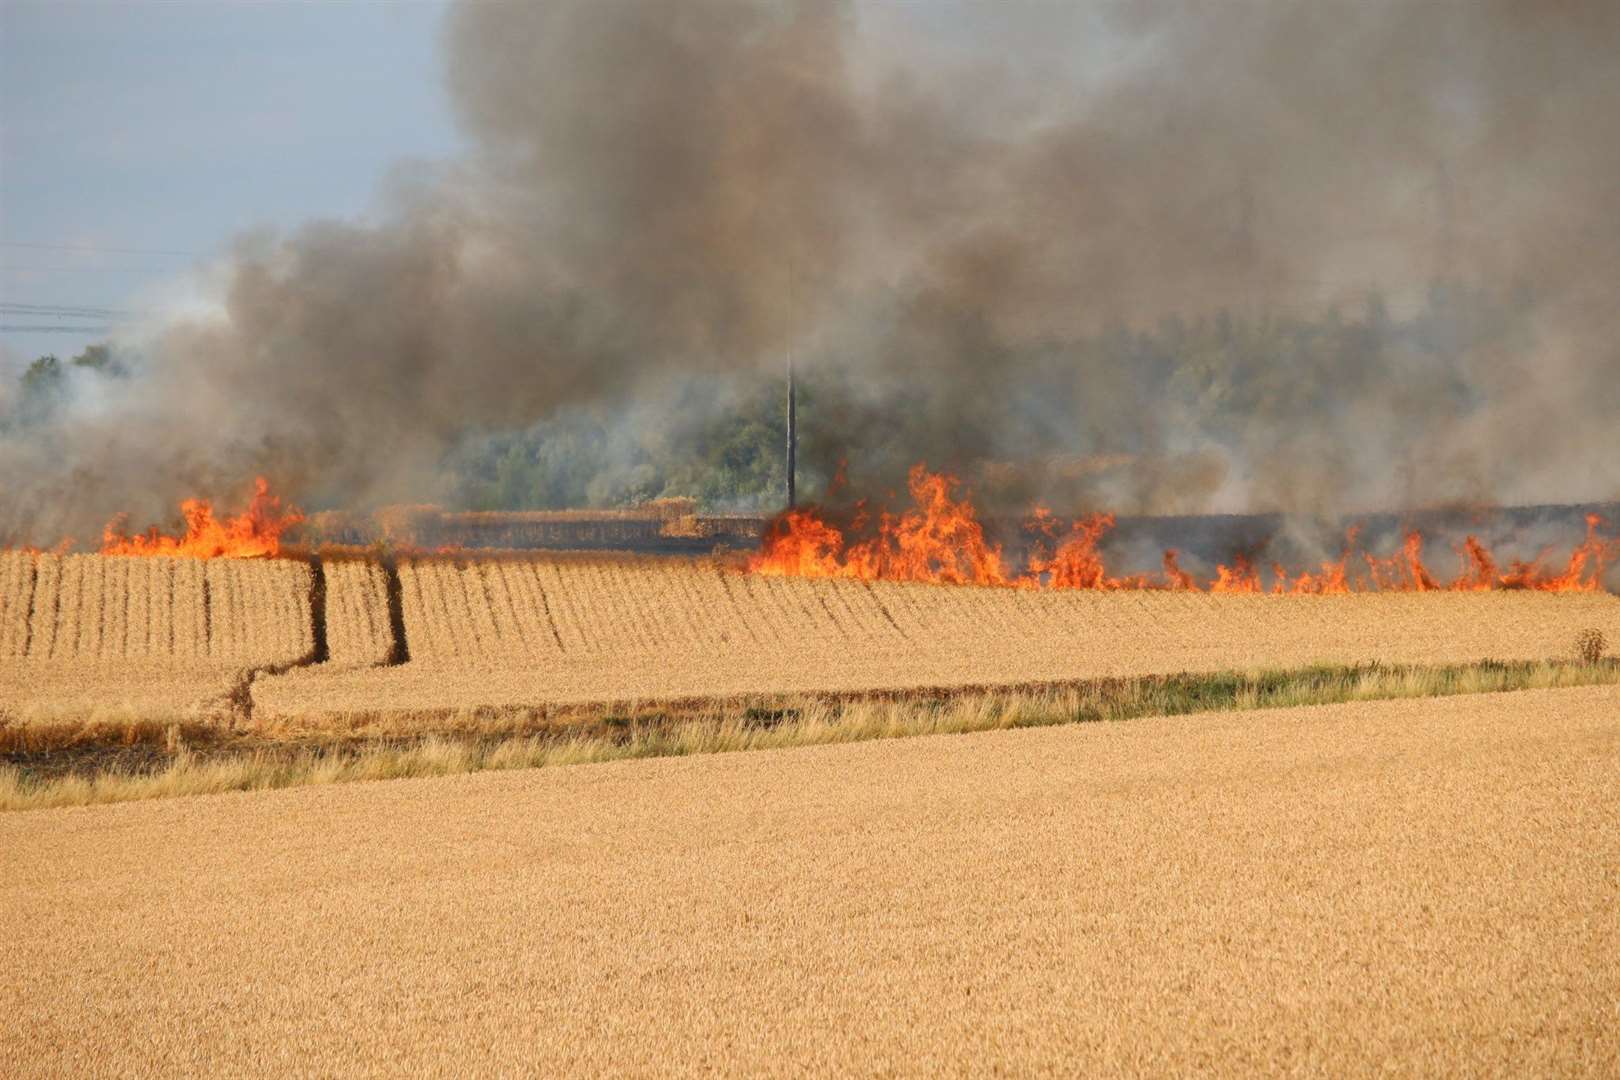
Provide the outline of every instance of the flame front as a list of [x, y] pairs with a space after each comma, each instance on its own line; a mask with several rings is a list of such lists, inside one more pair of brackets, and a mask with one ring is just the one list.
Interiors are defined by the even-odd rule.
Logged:
[[304, 520], [303, 514], [291, 506], [283, 510], [280, 498], [270, 493], [268, 481], [261, 477], [255, 479], [255, 490], [247, 509], [239, 515], [217, 519], [212, 503], [204, 499], [187, 499], [181, 503], [181, 512], [186, 524], [185, 532], [179, 536], [164, 535], [155, 527], [143, 535], [129, 536], [124, 533], [122, 517], [110, 522], [103, 533], [102, 554], [126, 556], [180, 556], [200, 558], [230, 557], [235, 558], [269, 557], [279, 554], [281, 536], [285, 531]]
[[[988, 540], [973, 503], [957, 495], [958, 481], [948, 474], [932, 473], [920, 464], [911, 469], [908, 484], [914, 507], [901, 515], [879, 514], [875, 536], [850, 544], [843, 531], [814, 509], [793, 509], [775, 518], [766, 531], [760, 551], [749, 559], [748, 568], [754, 573], [811, 577], [834, 577], [1047, 589], [1119, 590], [1160, 589], [1256, 594], [1266, 591], [1260, 570], [1250, 555], [1239, 553], [1202, 584], [1181, 567], [1176, 549], [1164, 552], [1162, 577], [1149, 574], [1118, 576], [1109, 571], [1100, 547], [1117, 519], [1110, 513], [1089, 514], [1066, 523], [1045, 507], [1036, 507], [1023, 526], [1035, 540], [1024, 573], [1010, 572], [1002, 547]], [[1469, 535], [1457, 550], [1460, 565], [1455, 577], [1444, 583], [1425, 564], [1423, 535], [1408, 531], [1398, 552], [1383, 558], [1359, 550], [1359, 528], [1348, 529], [1340, 558], [1295, 574], [1273, 563], [1271, 592], [1328, 595], [1367, 591], [1468, 591], [1518, 589], [1559, 592], [1600, 590], [1606, 566], [1620, 558], [1620, 538], [1604, 539], [1598, 515], [1587, 516], [1587, 535], [1560, 570], [1545, 569], [1546, 552], [1531, 561], [1512, 560], [1505, 569], [1477, 537]], [[869, 522], [863, 508], [850, 528], [857, 533]]]
[[[812, 510], [789, 510], [773, 521], [766, 533], [764, 551], [749, 560], [752, 572], [796, 576], [906, 580], [956, 584], [1009, 585], [1014, 583], [1003, 564], [1001, 548], [988, 542], [972, 505], [954, 498], [955, 478], [931, 473], [918, 464], [909, 472], [908, 485], [915, 507], [902, 515], [881, 514], [875, 537], [847, 548], [843, 532]], [[857, 518], [857, 526], [864, 522], [864, 514]]]

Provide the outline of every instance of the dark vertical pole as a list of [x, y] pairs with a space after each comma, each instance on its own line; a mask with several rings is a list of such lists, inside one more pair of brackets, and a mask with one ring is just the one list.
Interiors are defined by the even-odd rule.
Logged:
[[787, 395], [786, 448], [786, 506], [791, 509], [796, 506], [796, 384], [794, 363], [790, 355], [788, 366]]

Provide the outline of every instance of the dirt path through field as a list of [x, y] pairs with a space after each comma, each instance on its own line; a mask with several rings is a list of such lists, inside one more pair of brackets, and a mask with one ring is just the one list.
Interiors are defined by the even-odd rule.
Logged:
[[0, 980], [0, 1075], [82, 1075], [100, 1070], [221, 1073], [722, 1072], [1130, 1072], [1616, 1075], [1620, 1050], [1620, 689], [1593, 688], [1155, 720], [14, 814], [0, 817], [0, 920], [8, 937]]

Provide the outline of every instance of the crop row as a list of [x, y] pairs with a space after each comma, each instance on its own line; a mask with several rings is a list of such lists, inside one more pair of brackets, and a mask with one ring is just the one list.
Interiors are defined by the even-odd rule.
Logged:
[[0, 716], [56, 715], [68, 711], [193, 712], [204, 703], [218, 704], [251, 670], [282, 667], [305, 661], [315, 649], [310, 601], [313, 573], [306, 563], [280, 560], [200, 560], [188, 558], [74, 556], [0, 552]]
[[134, 558], [6, 552], [0, 560], [0, 657], [63, 661], [149, 660], [271, 664], [295, 662], [311, 652], [313, 631], [309, 605], [311, 570], [305, 563], [279, 560], [201, 560], [185, 558]]
[[321, 674], [316, 668], [254, 682], [255, 716], [280, 724], [419, 718], [422, 722], [490, 710], [544, 710], [550, 706], [799, 693], [870, 693], [1333, 663], [1466, 663], [1488, 658], [1538, 660], [1568, 655], [1581, 628], [1594, 627], [1620, 641], [1620, 600], [1607, 594], [1483, 593], [1373, 593], [1338, 596], [1224, 595], [1182, 592], [1044, 592], [746, 575], [704, 560], [563, 555], [521, 560], [420, 559], [400, 566], [403, 622], [411, 660], [405, 665]]
[[750, 575], [710, 560], [570, 555], [474, 560], [424, 557], [399, 564], [397, 606], [391, 611], [389, 574], [365, 560], [327, 560], [321, 568], [325, 654], [316, 643], [312, 566], [292, 560], [209, 560], [8, 554], [0, 555], [0, 712], [16, 713], [32, 702], [145, 701], [169, 679], [177, 699], [197, 693], [193, 684], [250, 686], [254, 714], [281, 722], [320, 717], [540, 708], [571, 703], [662, 700], [784, 693], [866, 693], [1327, 663], [1465, 663], [1487, 658], [1538, 660], [1565, 655], [1587, 627], [1620, 642], [1620, 600], [1606, 593], [1374, 593], [1339, 596], [1220, 595], [1186, 592], [1044, 592]]

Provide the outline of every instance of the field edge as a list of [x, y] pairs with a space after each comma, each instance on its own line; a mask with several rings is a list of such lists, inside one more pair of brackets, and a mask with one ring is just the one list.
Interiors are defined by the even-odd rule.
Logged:
[[63, 745], [0, 752], [0, 812], [91, 805], [228, 792], [664, 757], [776, 749], [940, 734], [1371, 701], [1620, 684], [1620, 658], [1591, 663], [1482, 661], [1458, 666], [1364, 664], [1089, 680], [1032, 687], [975, 688], [955, 693], [755, 697], [676, 708], [655, 705], [628, 712], [602, 710], [512, 727], [438, 726], [405, 733], [275, 739], [156, 722], [84, 733]]

